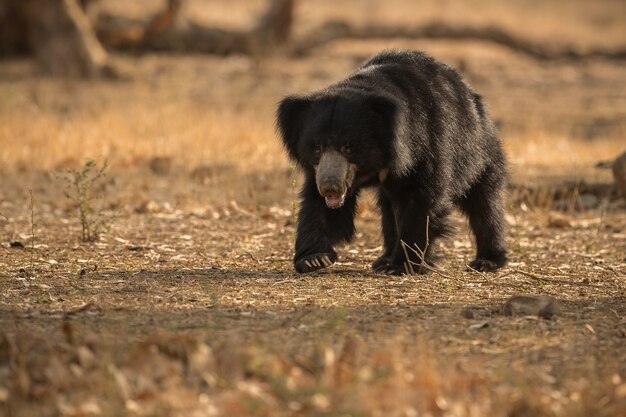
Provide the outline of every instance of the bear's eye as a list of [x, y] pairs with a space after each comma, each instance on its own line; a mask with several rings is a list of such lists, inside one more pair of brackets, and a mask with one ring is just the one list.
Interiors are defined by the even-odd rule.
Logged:
[[317, 145], [314, 145], [313, 150], [312, 161], [313, 165], [317, 165], [319, 162], [321, 155], [321, 147], [319, 144], [315, 144]]

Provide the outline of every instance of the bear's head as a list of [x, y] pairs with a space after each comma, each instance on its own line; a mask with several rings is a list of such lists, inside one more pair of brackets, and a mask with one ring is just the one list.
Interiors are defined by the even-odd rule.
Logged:
[[395, 135], [398, 106], [395, 98], [356, 90], [333, 90], [304, 96], [292, 95], [285, 98], [280, 102], [277, 112], [277, 127], [289, 156], [294, 160], [310, 175], [314, 175], [319, 193], [325, 198], [326, 204], [329, 208], [338, 208], [343, 205], [346, 195], [357, 186], [377, 179], [382, 182], [389, 169]]

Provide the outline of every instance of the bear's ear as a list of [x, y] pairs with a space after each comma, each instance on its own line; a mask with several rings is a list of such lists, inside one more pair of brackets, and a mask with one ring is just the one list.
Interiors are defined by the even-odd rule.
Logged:
[[288, 152], [290, 157], [294, 160], [298, 161], [298, 145], [304, 124], [311, 101], [309, 98], [301, 96], [287, 96], [279, 103], [276, 114], [276, 125], [282, 139], [284, 145]]

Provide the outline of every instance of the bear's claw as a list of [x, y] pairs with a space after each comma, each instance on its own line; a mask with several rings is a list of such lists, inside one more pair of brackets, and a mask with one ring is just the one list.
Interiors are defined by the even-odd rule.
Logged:
[[299, 259], [294, 262], [295, 268], [298, 272], [302, 273], [311, 272], [325, 268], [335, 263], [336, 259], [336, 255], [331, 253], [318, 253], [307, 255]]

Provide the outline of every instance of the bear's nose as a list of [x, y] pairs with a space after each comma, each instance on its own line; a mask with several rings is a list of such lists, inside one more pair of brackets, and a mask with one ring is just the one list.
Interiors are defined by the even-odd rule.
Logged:
[[342, 194], [343, 190], [341, 185], [339, 181], [335, 178], [330, 177], [320, 178], [319, 190], [322, 195], [337, 194]]
[[349, 170], [349, 164], [345, 157], [335, 150], [330, 150], [323, 153], [320, 157], [319, 163], [316, 168], [316, 183], [319, 191], [323, 196], [336, 195], [343, 195], [349, 185], [347, 182]]

